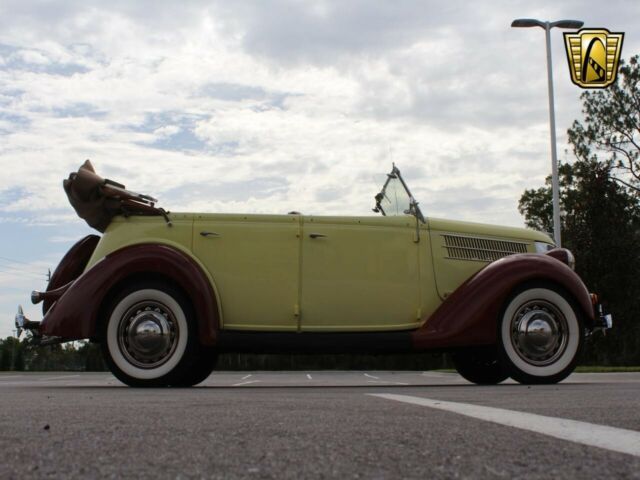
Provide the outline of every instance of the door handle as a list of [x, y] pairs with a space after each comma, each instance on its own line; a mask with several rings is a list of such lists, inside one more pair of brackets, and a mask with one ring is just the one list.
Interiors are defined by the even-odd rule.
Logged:
[[327, 237], [327, 235], [318, 233], [310, 233], [309, 236], [312, 239], [319, 238], [323, 238]]
[[220, 237], [221, 235], [215, 232], [203, 231], [202, 232], [201, 230], [200, 235], [207, 238], [212, 237]]

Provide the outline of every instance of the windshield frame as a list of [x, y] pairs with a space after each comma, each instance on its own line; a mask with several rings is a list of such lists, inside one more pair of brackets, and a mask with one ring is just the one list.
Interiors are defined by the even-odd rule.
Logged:
[[375, 195], [376, 204], [372, 211], [382, 213], [383, 216], [387, 216], [381, 203], [386, 198], [386, 190], [391, 180], [398, 179], [405, 191], [409, 199], [409, 209], [403, 213], [409, 214], [414, 216], [423, 223], [426, 223], [425, 219], [418, 205], [418, 203], [413, 196], [402, 176], [399, 170], [394, 163], [393, 166], [392, 171], [389, 173], [381, 191]]

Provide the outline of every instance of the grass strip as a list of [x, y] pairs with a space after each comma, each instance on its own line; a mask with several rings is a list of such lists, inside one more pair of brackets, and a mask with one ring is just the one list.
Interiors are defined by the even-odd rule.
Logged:
[[575, 371], [578, 373], [604, 373], [627, 372], [640, 372], [640, 366], [578, 366]]

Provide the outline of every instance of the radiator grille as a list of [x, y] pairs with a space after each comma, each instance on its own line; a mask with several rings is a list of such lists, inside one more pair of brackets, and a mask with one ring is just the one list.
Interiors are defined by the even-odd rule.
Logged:
[[453, 259], [491, 262], [513, 254], [527, 252], [527, 243], [521, 242], [506, 241], [474, 237], [444, 234], [444, 247], [447, 251], [447, 257]]

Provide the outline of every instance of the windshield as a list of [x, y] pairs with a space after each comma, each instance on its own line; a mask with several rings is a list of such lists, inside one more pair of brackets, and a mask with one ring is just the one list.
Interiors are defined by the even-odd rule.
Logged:
[[388, 177], [380, 193], [375, 196], [376, 205], [373, 211], [382, 213], [385, 216], [414, 215], [424, 223], [425, 221], [416, 201], [413, 197], [402, 177], [398, 168], [393, 164], [393, 170], [386, 176]]

